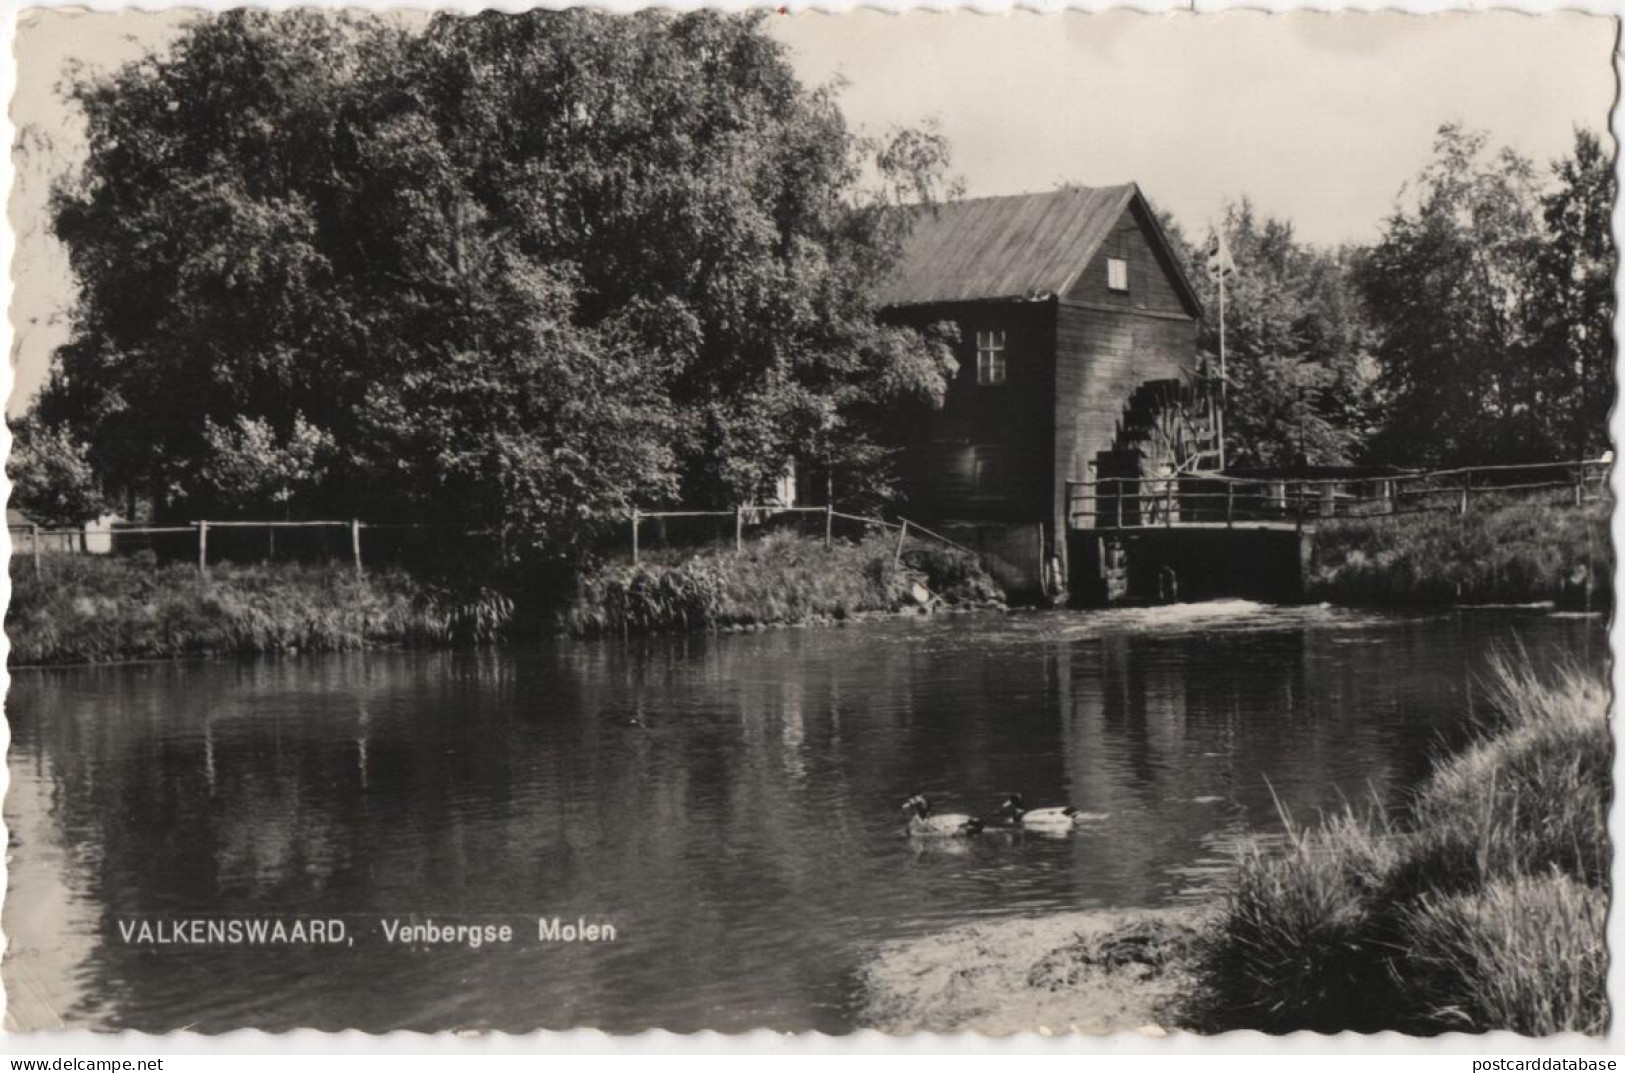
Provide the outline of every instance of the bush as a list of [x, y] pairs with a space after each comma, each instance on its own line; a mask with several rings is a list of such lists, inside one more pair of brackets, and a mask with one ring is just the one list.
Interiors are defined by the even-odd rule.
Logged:
[[896, 610], [914, 603], [913, 585], [917, 580], [938, 597], [950, 603], [1002, 603], [1002, 594], [971, 557], [961, 553], [921, 555], [897, 568], [893, 542], [880, 537], [855, 543], [838, 541], [826, 549], [822, 541], [781, 532], [753, 542], [740, 552], [703, 551], [684, 558], [636, 564], [609, 564], [585, 576], [563, 617], [565, 628], [578, 635], [792, 624], [845, 619], [862, 614]]
[[922, 577], [928, 589], [948, 603], [975, 605], [1004, 602], [1005, 594], [974, 555], [942, 544], [908, 549], [902, 556], [903, 563]]
[[1555, 601], [1606, 606], [1611, 596], [1612, 551], [1609, 535], [1610, 503], [1594, 502], [1578, 508], [1566, 499], [1508, 502], [1487, 497], [1466, 516], [1443, 513], [1327, 521], [1317, 528], [1314, 562], [1306, 579], [1306, 593], [1313, 598], [1361, 602], [1516, 602]]
[[1569, 667], [1543, 679], [1522, 663], [1501, 660], [1491, 686], [1499, 721], [1462, 753], [1440, 763], [1419, 791], [1402, 825], [1375, 808], [1364, 816], [1348, 811], [1309, 831], [1288, 826], [1287, 846], [1280, 851], [1253, 844], [1241, 854], [1219, 919], [1207, 936], [1199, 958], [1202, 987], [1191, 1008], [1191, 1020], [1203, 1029], [1444, 1031], [1597, 1032], [1606, 1024], [1604, 915], [1610, 853], [1607, 830], [1612, 760], [1606, 685], [1601, 675]]
[[396, 571], [374, 571], [359, 580], [347, 566], [286, 564], [213, 566], [206, 580], [190, 565], [162, 565], [100, 556], [59, 554], [43, 556], [43, 577], [36, 578], [29, 560], [12, 560], [12, 599], [5, 618], [13, 665], [295, 650], [346, 650], [381, 643], [484, 642], [498, 637], [512, 619], [513, 602], [489, 589], [461, 594]]

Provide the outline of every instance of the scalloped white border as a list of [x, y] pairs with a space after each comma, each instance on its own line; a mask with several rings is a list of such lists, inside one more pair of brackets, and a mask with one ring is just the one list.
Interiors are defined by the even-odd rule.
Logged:
[[[814, 1032], [791, 1036], [762, 1029], [735, 1035], [649, 1030], [631, 1035], [611, 1035], [594, 1029], [469, 1036], [450, 1032], [328, 1033], [306, 1028], [277, 1034], [248, 1028], [210, 1037], [181, 1031], [155, 1035], [139, 1032], [98, 1033], [83, 1029], [0, 1034], [0, 1053], [11, 1055], [314, 1055], [433, 1055], [446, 1062], [477, 1055], [696, 1055], [787, 1054], [829, 1057], [875, 1054], [899, 1057], [1087, 1055], [1144, 1058], [1209, 1058], [1221, 1069], [1244, 1069], [1237, 1056], [1546, 1056], [1625, 1053], [1625, 956], [1612, 958], [1607, 982], [1615, 1016], [1608, 1035], [1599, 1041], [1571, 1034], [1536, 1040], [1502, 1032], [1478, 1036], [1455, 1034], [1423, 1039], [1387, 1032], [1374, 1035], [1297, 1033], [1278, 1038], [1250, 1031], [1213, 1036], [1174, 1034], [1157, 1040], [1130, 1033], [1103, 1036], [1016, 1034], [1000, 1038], [971, 1033], [890, 1036], [868, 1029], [837, 1037]], [[651, 3], [634, 0], [601, 0], [588, 6], [620, 13], [650, 7], [738, 10], [782, 6], [793, 12], [891, 11], [1036, 12], [1134, 10], [1149, 14], [1249, 11], [1390, 11], [1422, 15], [1504, 10], [1531, 14], [1574, 11], [1625, 19], [1625, 0], [1527, 0], [1518, 4], [1412, 0], [1406, 3], [1215, 0], [1151, 0], [1127, 5], [1099, 0], [948, 3], [943, 0], [872, 2], [782, 0], [782, 4], [684, 0]], [[17, 84], [13, 54], [17, 17], [23, 8], [79, 8], [97, 12], [311, 7], [328, 9], [508, 11], [578, 6], [559, 2], [448, 0], [444, 3], [392, 3], [385, 0], [318, 0], [248, 4], [203, 0], [189, 3], [38, 0], [0, 0], [0, 96], [8, 105], [0, 119], [0, 147], [10, 147], [16, 139], [9, 106]], [[1625, 749], [1620, 747], [1618, 705], [1614, 706], [1616, 791], [1610, 818], [1613, 891], [1625, 890], [1624, 795]], [[15, 239], [8, 217], [0, 228], [0, 307], [10, 310]], [[1618, 188], [1625, 191], [1625, 124], [1617, 98], [1610, 117]], [[1611, 952], [1625, 951], [1625, 921], [1616, 897], [1606, 931]], [[14, 179], [11, 153], [0, 151], [0, 205], [9, 205]], [[1625, 340], [1625, 273], [1616, 274], [1615, 340]], [[1617, 397], [1609, 426], [1616, 453], [1625, 439], [1625, 411]], [[1612, 220], [1616, 249], [1625, 252], [1625, 216], [1617, 197]], [[13, 355], [16, 342], [9, 317], [0, 320], [0, 353]], [[1611, 528], [1615, 549], [1625, 548], [1625, 514], [1616, 508]], [[14, 377], [10, 359], [0, 365], [0, 398], [10, 398]], [[1616, 504], [1625, 499], [1625, 475], [1617, 465], [1610, 479]], [[10, 690], [5, 661], [10, 645], [0, 632], [0, 687]], [[1611, 670], [1615, 698], [1625, 683], [1625, 668], [1616, 657]], [[1616, 36], [1615, 89], [1625, 77], [1625, 55]], [[9, 572], [0, 572], [0, 607], [10, 603]], [[1615, 384], [1625, 385], [1625, 345], [1620, 345]], [[9, 748], [9, 724], [0, 718], [0, 756]], [[1617, 653], [1621, 627], [1617, 619], [1610, 624], [1610, 649]], [[0, 457], [10, 450], [10, 431], [0, 422]], [[9, 768], [0, 769], [0, 801], [9, 787]], [[0, 854], [0, 898], [6, 889], [5, 854]], [[0, 490], [9, 500], [10, 482], [0, 468]], [[0, 537], [0, 552], [10, 559], [9, 533]], [[1625, 570], [1616, 553], [1616, 594]]]

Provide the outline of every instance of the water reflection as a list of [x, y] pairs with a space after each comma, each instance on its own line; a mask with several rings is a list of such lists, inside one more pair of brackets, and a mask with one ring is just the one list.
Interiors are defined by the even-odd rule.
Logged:
[[[1604, 653], [1602, 621], [1513, 614], [1412, 618], [1233, 604], [1156, 611], [895, 622], [858, 628], [529, 647], [474, 653], [394, 653], [20, 673], [12, 691], [11, 891], [4, 924], [18, 946], [6, 974], [19, 1024], [222, 1030], [244, 1025], [391, 1028], [499, 1027], [852, 1028], [846, 980], [876, 942], [977, 917], [1094, 905], [1154, 905], [1204, 896], [1238, 838], [1278, 829], [1277, 799], [1300, 818], [1369, 795], [1393, 802], [1424, 773], [1431, 745], [1462, 730], [1488, 650], [1514, 639], [1534, 652]], [[357, 940], [347, 948], [141, 948], [120, 941], [119, 921], [199, 916], [341, 916]], [[1108, 817], [1060, 839], [1005, 833], [964, 844], [917, 846], [900, 836], [900, 800], [924, 791], [945, 810], [989, 813], [1013, 789], [1035, 805], [1067, 802]], [[511, 947], [416, 949], [385, 944], [377, 923], [384, 916], [452, 923], [513, 922], [522, 940]], [[542, 945], [533, 941], [537, 916], [612, 920], [621, 936], [614, 945]]]

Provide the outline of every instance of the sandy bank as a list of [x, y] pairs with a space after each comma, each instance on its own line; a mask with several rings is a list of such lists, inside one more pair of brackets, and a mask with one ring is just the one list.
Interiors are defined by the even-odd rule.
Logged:
[[997, 1035], [1019, 1031], [1105, 1033], [1136, 1031], [1159, 1036], [1175, 1025], [1174, 1011], [1193, 983], [1188, 964], [1202, 915], [1193, 909], [1081, 911], [960, 926], [934, 935], [884, 945], [860, 974], [863, 1024], [892, 1033], [965, 1030]]

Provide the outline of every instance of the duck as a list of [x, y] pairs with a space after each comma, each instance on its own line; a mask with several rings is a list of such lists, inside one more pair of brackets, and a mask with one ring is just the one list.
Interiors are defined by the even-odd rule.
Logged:
[[1010, 793], [1004, 798], [999, 813], [1012, 826], [1052, 830], [1069, 829], [1077, 823], [1101, 817], [1092, 814], [1086, 814], [1071, 806], [1059, 806], [1034, 809], [1027, 809], [1021, 793]]
[[902, 806], [903, 810], [910, 813], [907, 825], [907, 834], [916, 837], [968, 837], [980, 833], [984, 826], [984, 820], [965, 814], [952, 814], [932, 815], [930, 801], [922, 795], [916, 794], [908, 799]]

